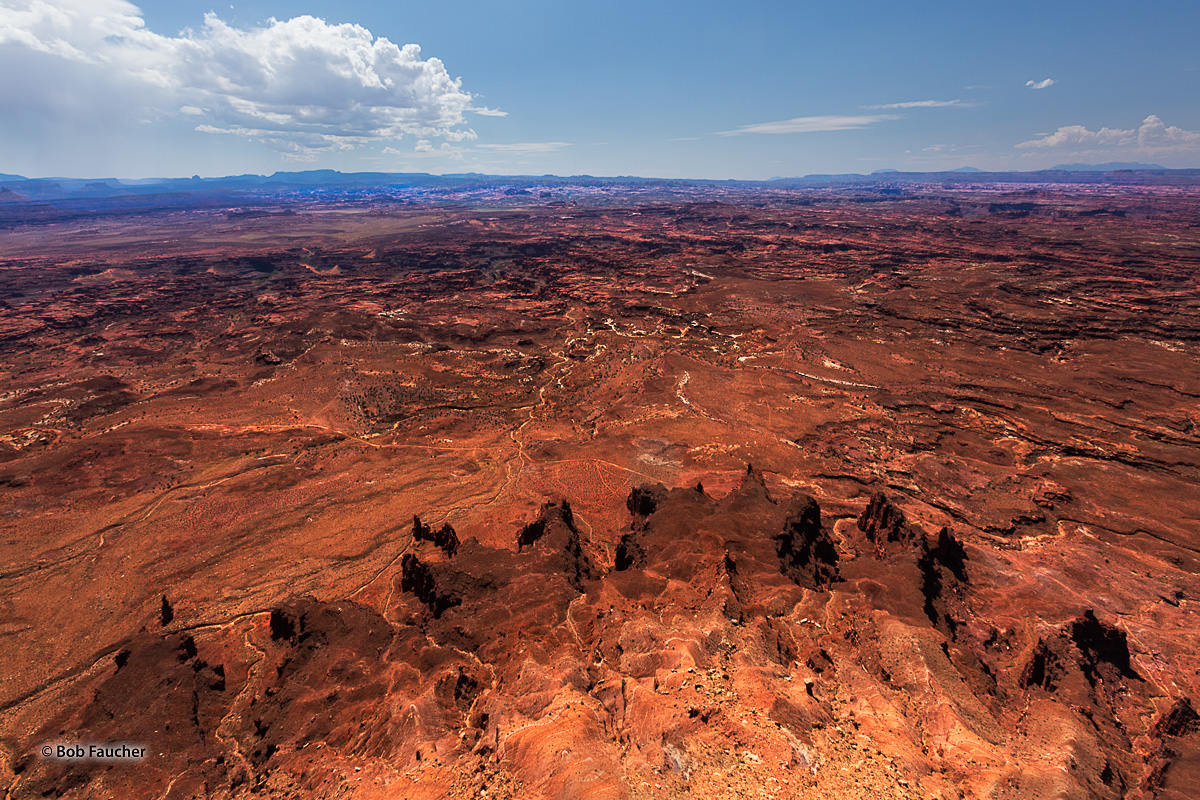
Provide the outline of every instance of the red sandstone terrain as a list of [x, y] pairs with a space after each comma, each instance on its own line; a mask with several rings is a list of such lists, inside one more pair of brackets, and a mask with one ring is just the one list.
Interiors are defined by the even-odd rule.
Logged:
[[[204, 210], [12, 225], [0, 232], [0, 423], [0, 783], [7, 798], [672, 798], [1188, 798], [1200, 787], [1200, 577], [1200, 194], [1193, 186], [908, 186], [902, 195], [854, 189], [709, 193], [722, 202], [613, 193], [581, 204], [530, 200], [448, 205], [310, 203], [251, 213]], [[49, 742], [142, 742], [149, 752], [140, 763], [59, 762], [38, 753]]]

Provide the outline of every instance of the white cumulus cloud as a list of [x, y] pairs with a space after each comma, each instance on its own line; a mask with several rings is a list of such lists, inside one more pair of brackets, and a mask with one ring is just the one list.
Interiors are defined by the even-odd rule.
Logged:
[[352, 148], [367, 142], [411, 135], [460, 141], [476, 138], [466, 123], [466, 111], [495, 116], [505, 112], [473, 108], [472, 97], [437, 58], [423, 58], [418, 44], [398, 45], [355, 24], [332, 24], [313, 16], [268, 20], [257, 27], [235, 28], [209, 12], [200, 28], [169, 37], [148, 30], [137, 6], [123, 0], [0, 0], [0, 94], [5, 109], [84, 123], [91, 115], [108, 124], [118, 117], [140, 121], [183, 115], [203, 120], [196, 130], [255, 138], [295, 158], [310, 158], [319, 151]]
[[881, 121], [899, 119], [897, 115], [878, 115], [834, 116], [836, 115], [800, 117], [787, 120], [747, 125], [733, 130], [720, 132], [719, 135], [727, 136], [747, 134], [787, 134], [860, 129]]
[[1123, 149], [1148, 153], [1192, 152], [1200, 150], [1200, 132], [1190, 131], [1174, 126], [1168, 126], [1156, 115], [1149, 115], [1137, 129], [1103, 128], [1093, 130], [1081, 125], [1062, 126], [1055, 132], [1016, 145], [1018, 149], [1043, 150], [1071, 148], [1076, 149], [1118, 150]]
[[1057, 82], [1050, 78], [1046, 78], [1040, 81], [1028, 80], [1025, 85], [1032, 89], [1038, 90], [1047, 88]]
[[1080, 125], [1062, 126], [1053, 133], [1045, 135], [1040, 138], [1019, 143], [1017, 147], [1023, 149], [1048, 149], [1069, 146], [1127, 146], [1136, 143], [1136, 131], [1110, 128], [1105, 127], [1094, 131]]
[[1149, 115], [1138, 130], [1138, 143], [1141, 148], [1200, 148], [1200, 132], [1187, 130], [1174, 126], [1168, 126], [1156, 115]]

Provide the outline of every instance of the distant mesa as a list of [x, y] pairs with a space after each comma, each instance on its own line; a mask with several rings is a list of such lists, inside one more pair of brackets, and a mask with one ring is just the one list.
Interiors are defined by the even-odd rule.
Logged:
[[21, 202], [27, 200], [28, 198], [7, 188], [0, 188], [0, 202]]
[[73, 194], [79, 197], [109, 197], [128, 194], [129, 190], [122, 186], [119, 181], [114, 180], [110, 181], [91, 181], [76, 189]]
[[1108, 172], [1120, 170], [1163, 170], [1168, 169], [1160, 165], [1135, 162], [1108, 162], [1099, 164], [1074, 163], [1057, 165], [1052, 169], [1061, 171], [1076, 172]]
[[[961, 173], [982, 173], [986, 171], [972, 166], [964, 166], [953, 169], [947, 170], [939, 170], [936, 172]], [[911, 171], [904, 170], [889, 169], [881, 169], [873, 171], [870, 175], [893, 175]]]
[[[402, 191], [429, 194], [485, 191], [520, 199], [539, 196], [559, 203], [553, 190], [590, 189], [644, 184], [648, 186], [698, 188], [716, 186], [750, 188], [763, 185], [762, 181], [716, 181], [700, 179], [653, 179], [633, 177], [554, 176], [495, 176], [473, 173], [434, 175], [419, 173], [360, 172], [344, 173], [334, 170], [277, 172], [268, 176], [249, 174], [204, 178], [195, 175], [183, 178], [85, 179], [62, 177], [30, 179], [14, 174], [0, 173], [0, 185], [33, 199], [69, 199], [92, 203], [107, 199], [118, 201], [110, 207], [101, 203], [87, 207], [93, 214], [110, 208], [126, 214], [133, 208], [195, 207], [198, 202], [258, 205], [272, 193], [307, 192], [348, 192], [368, 194]], [[884, 168], [865, 174], [819, 174], [770, 178], [766, 183], [789, 183], [810, 187], [856, 183], [873, 179], [931, 181], [959, 178], [965, 175], [1026, 183], [1046, 182], [1048, 173], [1081, 173], [1069, 180], [1057, 175], [1055, 182], [1095, 183], [1095, 175], [1122, 172], [1154, 173], [1153, 183], [1190, 184], [1200, 181], [1200, 169], [1167, 169], [1160, 165], [1131, 162], [1112, 162], [1103, 164], [1062, 164], [1047, 170], [1007, 172], [982, 170], [970, 165], [948, 170], [921, 171]], [[1137, 181], [1149, 180], [1148, 175], [1137, 175]]]

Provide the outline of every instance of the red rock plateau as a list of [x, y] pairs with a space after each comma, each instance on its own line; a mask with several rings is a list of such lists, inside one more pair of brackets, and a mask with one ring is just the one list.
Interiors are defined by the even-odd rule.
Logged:
[[[0, 787], [6, 798], [943, 798], [1195, 798], [1200, 784], [1200, 491], [1200, 193], [1193, 186], [931, 186], [894, 190], [718, 191], [665, 199], [618, 188], [572, 203], [527, 196], [489, 204], [309, 202], [248, 213], [196, 210], [10, 225], [0, 233], [0, 642]], [[38, 754], [46, 742], [136, 742], [149, 748], [141, 763], [58, 762]]]

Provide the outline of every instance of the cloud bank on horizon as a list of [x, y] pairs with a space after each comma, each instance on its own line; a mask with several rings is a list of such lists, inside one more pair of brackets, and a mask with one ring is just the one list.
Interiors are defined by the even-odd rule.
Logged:
[[1044, 150], [1068, 148], [1084, 148], [1099, 153], [1107, 149], [1120, 150], [1125, 149], [1148, 154], [1163, 152], [1171, 153], [1186, 150], [1200, 151], [1200, 132], [1187, 131], [1176, 126], [1167, 126], [1157, 115], [1149, 115], [1137, 129], [1117, 129], [1105, 127], [1093, 131], [1081, 125], [1062, 126], [1054, 133], [1016, 144], [1017, 148], [1027, 150]]
[[4, 105], [63, 119], [64, 124], [76, 124], [91, 116], [116, 115], [150, 121], [173, 115], [194, 118], [196, 131], [251, 137], [295, 160], [311, 160], [322, 151], [353, 148], [370, 141], [396, 139], [406, 135], [460, 141], [476, 138], [466, 123], [468, 111], [498, 117], [506, 112], [472, 106], [473, 97], [437, 58], [422, 58], [418, 44], [398, 45], [354, 24], [332, 24], [308, 15], [282, 21], [272, 18], [260, 27], [239, 30], [209, 12], [201, 29], [169, 37], [148, 30], [138, 8], [125, 0], [12, 0], [0, 5], [0, 71], [23, 79], [0, 82], [0, 100]]

